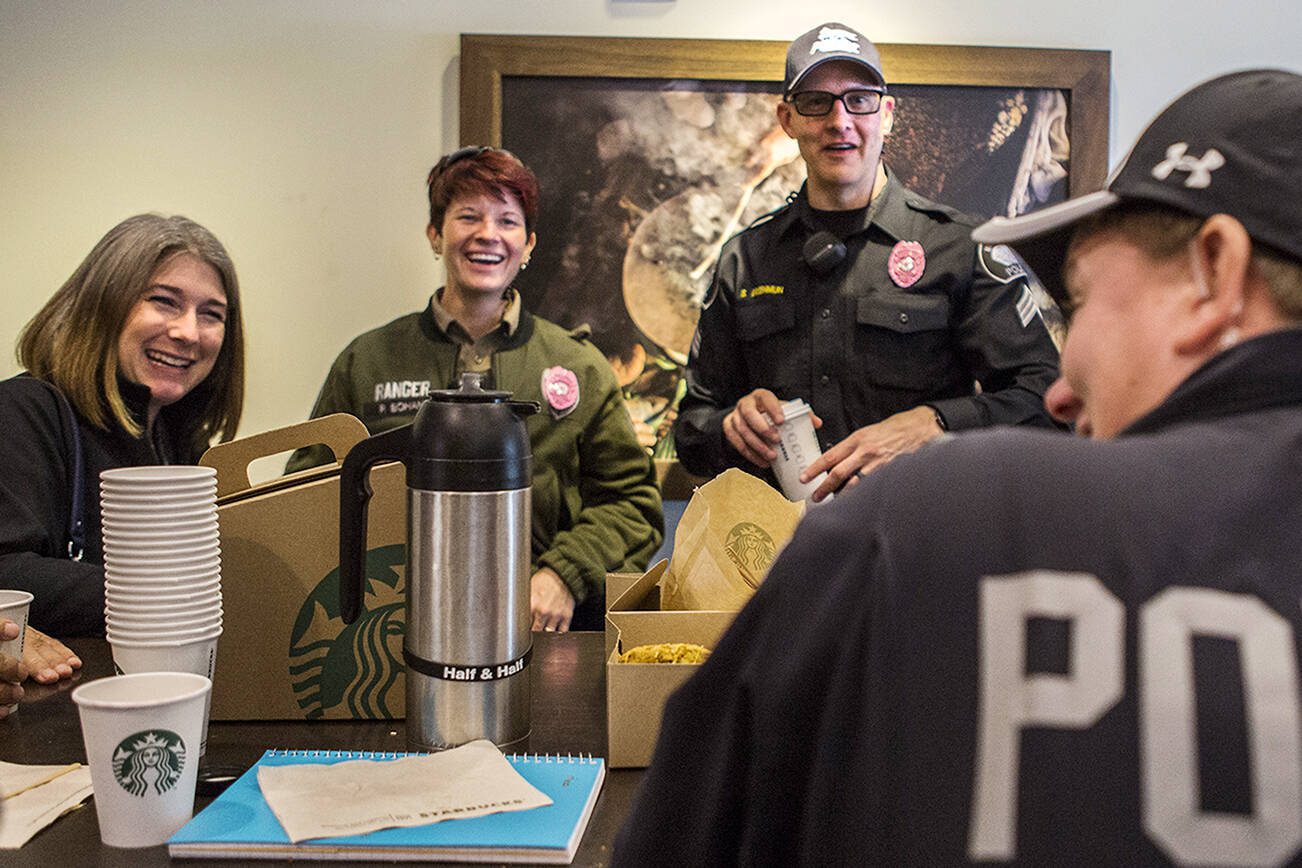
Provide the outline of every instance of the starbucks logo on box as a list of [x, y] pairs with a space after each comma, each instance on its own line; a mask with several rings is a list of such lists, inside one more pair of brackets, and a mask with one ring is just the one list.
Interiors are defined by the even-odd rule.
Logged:
[[364, 610], [356, 622], [347, 626], [342, 622], [337, 568], [328, 573], [306, 597], [291, 632], [288, 662], [289, 679], [298, 703], [306, 718], [344, 717], [366, 719], [390, 719], [400, 716], [405, 689], [405, 668], [402, 661], [402, 644], [405, 632], [405, 544], [393, 544], [368, 550], [365, 564], [366, 590]]

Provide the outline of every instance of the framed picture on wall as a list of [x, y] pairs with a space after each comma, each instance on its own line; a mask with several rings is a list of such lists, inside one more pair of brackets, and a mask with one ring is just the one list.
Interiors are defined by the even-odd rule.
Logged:
[[[804, 181], [804, 163], [775, 120], [787, 42], [759, 41], [463, 35], [460, 65], [460, 135], [462, 143], [508, 147], [536, 172], [542, 189], [536, 250], [518, 284], [530, 309], [567, 327], [587, 323], [623, 385], [640, 439], [661, 458], [674, 454], [667, 431], [683, 388], [682, 370], [720, 246], [728, 237], [782, 204]], [[883, 149], [887, 166], [905, 185], [928, 197], [980, 216], [1024, 213], [1104, 185], [1108, 153], [1110, 54], [1103, 51], [879, 44], [885, 74], [897, 102], [894, 128]], [[1044, 296], [1052, 329], [1062, 322]]]

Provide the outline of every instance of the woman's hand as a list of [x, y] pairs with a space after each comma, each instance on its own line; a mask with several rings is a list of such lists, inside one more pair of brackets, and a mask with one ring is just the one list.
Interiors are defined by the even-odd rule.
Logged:
[[[7, 654], [0, 654], [0, 719], [8, 716], [11, 707], [21, 700], [24, 692], [21, 683], [27, 676], [27, 669], [20, 658]], [[10, 641], [18, 638], [20, 630], [16, 623], [8, 619], [0, 619], [0, 641]]]
[[568, 631], [575, 607], [574, 597], [558, 574], [549, 567], [543, 567], [531, 578], [531, 609], [533, 617], [532, 629], [537, 630], [561, 632]]
[[61, 642], [28, 626], [24, 645], [23, 662], [33, 681], [43, 684], [49, 684], [71, 676], [75, 670], [81, 668], [83, 662]]

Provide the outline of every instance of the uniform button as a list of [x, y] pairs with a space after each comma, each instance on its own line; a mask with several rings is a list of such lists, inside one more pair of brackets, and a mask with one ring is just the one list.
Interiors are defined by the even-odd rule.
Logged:
[[899, 321], [902, 323], [908, 323], [909, 317], [907, 313], [899, 313]]
[[825, 374], [820, 377], [820, 384], [827, 385], [830, 381], [830, 376]]
[[821, 318], [825, 319], [829, 318], [830, 314], [830, 309], [823, 309], [821, 312]]

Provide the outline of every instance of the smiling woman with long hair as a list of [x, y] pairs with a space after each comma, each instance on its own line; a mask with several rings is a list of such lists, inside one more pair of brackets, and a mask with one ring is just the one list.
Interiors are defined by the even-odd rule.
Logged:
[[[238, 279], [226, 249], [207, 229], [185, 218], [145, 214], [128, 218], [109, 231], [24, 329], [16, 353], [26, 372], [0, 383], [0, 422], [7, 446], [0, 453], [0, 587], [31, 591], [30, 626], [57, 636], [99, 635], [104, 629], [104, 581], [98, 486], [99, 472], [115, 467], [195, 462], [214, 439], [228, 440], [235, 435], [242, 409], [244, 389], [243, 333]], [[53, 656], [33, 658], [23, 652], [34, 677], [53, 681]], [[84, 547], [79, 560], [70, 549], [70, 522], [75, 514], [84, 519]], [[35, 652], [52, 647], [47, 637], [28, 635]], [[83, 472], [76, 472], [78, 451]]]

